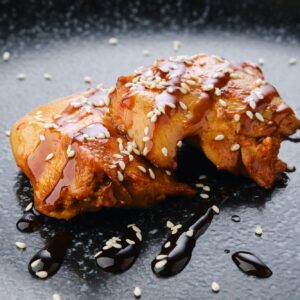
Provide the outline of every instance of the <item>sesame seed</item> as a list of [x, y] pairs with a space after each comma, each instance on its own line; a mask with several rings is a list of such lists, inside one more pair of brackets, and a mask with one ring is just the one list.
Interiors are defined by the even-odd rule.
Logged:
[[259, 78], [255, 81], [255, 85], [259, 87], [265, 82], [260, 78]]
[[122, 245], [117, 243], [113, 243], [112, 246], [113, 247], [117, 249], [121, 249], [122, 247]]
[[92, 78], [89, 76], [85, 76], [84, 78], [84, 82], [88, 84], [92, 83]]
[[141, 232], [140, 228], [138, 227], [134, 224], [130, 224], [126, 226], [129, 228], [131, 228], [136, 232]]
[[53, 128], [56, 129], [59, 127], [57, 124], [53, 123], [46, 123], [45, 125], [44, 123], [44, 128], [49, 129]]
[[157, 115], [153, 115], [150, 119], [151, 122], [154, 123], [157, 121]]
[[47, 80], [52, 80], [52, 75], [48, 73], [44, 73], [44, 79]]
[[114, 157], [121, 159], [123, 158], [123, 156], [119, 154], [113, 154]]
[[287, 171], [293, 172], [294, 170], [295, 172], [295, 168], [296, 169], [294, 165], [288, 164], [287, 165]]
[[254, 110], [256, 107], [256, 102], [254, 100], [250, 100], [249, 102], [249, 106]]
[[203, 88], [204, 91], [210, 91], [214, 89], [214, 86], [211, 84], [207, 84], [209, 85], [204, 85]]
[[104, 252], [102, 251], [98, 251], [94, 256], [94, 258], [96, 258]]
[[218, 293], [220, 290], [220, 285], [216, 282], [214, 281], [213, 283], [212, 281], [211, 288], [214, 293]]
[[167, 88], [167, 92], [169, 93], [173, 93], [174, 92], [174, 88], [170, 86]]
[[208, 199], [209, 197], [209, 195], [204, 193], [202, 193], [201, 192], [200, 197], [204, 199]]
[[167, 261], [168, 260], [164, 259], [159, 261], [155, 264], [155, 268], [157, 269], [160, 269], [164, 267], [166, 265]]
[[17, 79], [21, 81], [26, 79], [26, 75], [24, 73], [20, 73], [17, 75]]
[[175, 40], [172, 42], [174, 51], [176, 52], [181, 48], [182, 44], [179, 40]]
[[238, 151], [240, 148], [240, 146], [237, 142], [235, 145], [234, 143], [231, 147], [231, 151]]
[[253, 119], [253, 113], [252, 112], [248, 110], [247, 112], [246, 110], [246, 115], [251, 119]]
[[169, 177], [171, 175], [171, 171], [167, 170], [165, 170], [165, 172]]
[[52, 297], [53, 300], [61, 300], [61, 298], [59, 294], [55, 293], [54, 293]]
[[141, 241], [142, 241], [142, 237], [141, 232], [136, 232], [136, 237]]
[[10, 137], [10, 132], [11, 131], [7, 130], [6, 129], [5, 134], [7, 137]]
[[111, 37], [108, 41], [109, 44], [112, 45], [117, 45], [118, 43], [118, 39], [114, 37]]
[[259, 58], [258, 61], [259, 65], [262, 65], [260, 66], [264, 65], [265, 62], [263, 58]]
[[234, 117], [233, 117], [235, 122], [239, 122], [240, 120], [240, 115], [239, 114], [235, 114]]
[[294, 65], [298, 63], [298, 60], [295, 58], [290, 58], [288, 62], [290, 66], [291, 65]]
[[174, 109], [175, 107], [176, 109], [176, 105], [173, 103], [166, 103], [167, 107], [168, 105], [169, 107]]
[[112, 248], [112, 246], [108, 245], [105, 246], [101, 249], [105, 250], [108, 250]]
[[121, 169], [124, 170], [125, 170], [126, 166], [127, 165], [123, 162], [125, 161], [118, 161], [118, 163]]
[[45, 160], [47, 161], [51, 160], [54, 156], [54, 153], [50, 153], [46, 156]]
[[177, 147], [180, 148], [182, 147], [182, 141], [178, 141], [177, 143]]
[[148, 172], [147, 171], [146, 168], [140, 165], [137, 167], [137, 168], [144, 173]]
[[157, 260], [161, 260], [167, 258], [168, 256], [169, 255], [160, 254], [162, 255], [158, 255], [156, 258]]
[[217, 96], [221, 96], [221, 90], [218, 88], [216, 88], [215, 91], [215, 95]]
[[148, 171], [151, 179], [155, 179], [155, 174], [151, 168], [149, 168]]
[[181, 87], [180, 89], [179, 87], [179, 89], [182, 94], [187, 94], [188, 93], [188, 89], [187, 91], [186, 89]]
[[133, 292], [135, 297], [137, 298], [141, 297], [141, 289], [139, 287], [135, 287], [134, 292]]
[[203, 188], [204, 186], [205, 185], [201, 183], [198, 183], [194, 185], [199, 188]]
[[105, 96], [103, 99], [104, 102], [106, 106], [109, 106], [110, 102], [110, 97], [109, 96]]
[[164, 146], [161, 150], [162, 154], [166, 157], [168, 156], [168, 149], [165, 147]]
[[38, 260], [34, 260], [30, 265], [32, 269], [33, 269], [37, 268], [42, 261], [41, 259], [36, 259]]
[[145, 127], [144, 130], [144, 134], [147, 135], [148, 135], [149, 131], [149, 127]]
[[35, 275], [40, 278], [43, 279], [47, 277], [48, 275], [49, 274], [45, 271], [38, 271], [40, 272], [36, 272]]
[[208, 177], [205, 175], [200, 175], [198, 178], [199, 180], [206, 179]]
[[180, 107], [184, 110], [187, 110], [187, 106], [184, 102], [180, 101], [179, 102]]
[[209, 186], [203, 186], [203, 190], [209, 192], [211, 190]]
[[261, 236], [263, 233], [262, 227], [259, 225], [257, 225], [255, 230], [255, 234], [259, 236]]
[[119, 181], [121, 182], [125, 179], [124, 178], [123, 174], [119, 171], [117, 171], [117, 176]]
[[186, 84], [189, 84], [190, 86], [194, 86], [198, 83], [196, 81], [189, 79], [185, 81], [188, 83]]
[[150, 137], [148, 136], [144, 136], [142, 140], [144, 142], [146, 142], [150, 140]]
[[226, 107], [227, 107], [227, 102], [225, 100], [221, 99], [219, 99], [219, 102], [221, 106]]
[[149, 56], [150, 54], [149, 50], [145, 50], [147, 49], [143, 50], [142, 54], [145, 56]]
[[130, 239], [126, 239], [126, 242], [130, 245], [136, 244], [134, 243], [136, 242]]
[[148, 148], [146, 147], [144, 147], [143, 151], [143, 155], [146, 156], [147, 156], [148, 152]]
[[166, 223], [166, 226], [171, 229], [172, 228], [175, 226], [172, 222], [168, 220]]
[[220, 141], [224, 140], [224, 135], [222, 134], [220, 134], [215, 137], [215, 141]]
[[169, 240], [164, 246], [164, 248], [169, 248], [171, 244]]
[[220, 211], [218, 206], [214, 205], [213, 204], [212, 209], [216, 214], [219, 214]]
[[9, 60], [11, 56], [9, 52], [7, 51], [3, 53], [2, 57], [3, 61], [8, 61]]
[[31, 210], [33, 206], [33, 202], [31, 202], [26, 206], [25, 211], [27, 211]]
[[264, 118], [261, 113], [257, 112], [255, 114], [256, 119], [260, 121], [260, 122], [264, 122]]
[[252, 92], [256, 95], [257, 98], [261, 100], [265, 98], [264, 97], [260, 90], [256, 90]]
[[187, 90], [188, 91], [190, 91], [190, 88], [186, 83], [182, 82], [181, 85], [181, 87]]
[[75, 156], [75, 151], [73, 150], [71, 145], [69, 145], [67, 149], [67, 154], [68, 158], [71, 158]]
[[191, 229], [186, 232], [186, 236], [191, 237], [193, 236], [194, 232], [194, 231], [195, 230]]
[[23, 249], [21, 250], [26, 249], [27, 245], [23, 242], [16, 242], [15, 244], [18, 249]]

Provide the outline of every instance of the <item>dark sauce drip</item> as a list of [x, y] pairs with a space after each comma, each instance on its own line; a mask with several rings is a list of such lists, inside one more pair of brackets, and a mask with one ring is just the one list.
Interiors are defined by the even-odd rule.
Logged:
[[[117, 244], [122, 246], [119, 248], [111, 247], [111, 248], [104, 250], [104, 248], [100, 254], [96, 256], [96, 263], [98, 267], [107, 272], [114, 273], [120, 273], [125, 271], [129, 269], [134, 263], [139, 255], [141, 247], [141, 242], [137, 236], [137, 232], [130, 226], [126, 231], [124, 236], [117, 240]], [[130, 243], [126, 242], [129, 240]]]
[[238, 222], [242, 221], [241, 220], [240, 216], [236, 215], [233, 215], [231, 218], [232, 221], [237, 223]]
[[232, 259], [239, 269], [245, 273], [249, 275], [255, 276], [261, 278], [266, 278], [271, 277], [272, 273], [271, 269], [256, 256], [250, 252], [246, 252], [240, 251], [241, 252], [237, 252], [232, 255]]
[[228, 249], [224, 249], [224, 253], [228, 254], [229, 252], [230, 254], [230, 250]]
[[[157, 257], [153, 260], [151, 265], [153, 271], [157, 276], [162, 277], [168, 277], [173, 276], [177, 274], [183, 270], [190, 260], [192, 255], [192, 252], [195, 246], [196, 241], [207, 229], [211, 223], [214, 215], [215, 214], [212, 208], [207, 206], [202, 208], [199, 212], [188, 220], [175, 234], [171, 234], [167, 240], [162, 247], [161, 251]], [[187, 235], [192, 231], [194, 232], [191, 236]]]
[[68, 248], [71, 242], [71, 235], [68, 233], [62, 232], [57, 234], [48, 241], [45, 246], [34, 255], [30, 261], [28, 267], [29, 272], [36, 278], [44, 279], [49, 277], [55, 274], [59, 269], [63, 261]]
[[28, 211], [25, 211], [22, 216], [17, 222], [16, 224], [16, 228], [21, 232], [23, 232], [30, 233], [35, 231], [39, 228], [43, 221], [44, 217], [34, 208], [33, 208]]
[[291, 137], [285, 137], [284, 140], [287, 140], [294, 143], [299, 143], [300, 142], [300, 138], [296, 138], [295, 136], [295, 138]]

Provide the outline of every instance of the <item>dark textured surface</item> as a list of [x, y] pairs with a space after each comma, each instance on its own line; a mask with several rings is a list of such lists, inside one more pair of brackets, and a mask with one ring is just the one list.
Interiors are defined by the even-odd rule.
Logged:
[[[300, 65], [290, 66], [287, 61], [291, 56], [300, 59], [299, 23], [300, 5], [297, 1], [213, 1], [213, 6], [207, 1], [175, 1], [150, 1], [144, 5], [145, 1], [91, 1], [87, 4], [80, 0], [73, 6], [70, 1], [50, 1], [46, 7], [35, 1], [2, 1], [0, 8], [0, 51], [10, 50], [12, 57], [8, 63], [0, 62], [0, 135], [1, 141], [0, 182], [0, 299], [51, 299], [53, 293], [58, 292], [63, 299], [132, 299], [134, 286], [142, 287], [142, 299], [299, 299], [300, 249], [299, 191], [300, 185], [299, 171], [287, 174], [289, 178], [278, 183], [273, 191], [265, 191], [258, 188], [249, 180], [237, 179], [230, 175], [216, 172], [213, 167], [202, 158], [192, 159], [192, 150], [184, 149], [179, 176], [185, 180], [192, 180], [198, 174], [208, 173], [213, 197], [231, 196], [205, 235], [199, 239], [190, 263], [182, 273], [170, 279], [157, 279], [151, 271], [150, 262], [158, 252], [167, 234], [165, 223], [169, 218], [175, 223], [182, 223], [201, 204], [201, 200], [172, 199], [149, 210], [104, 210], [100, 213], [81, 217], [68, 223], [47, 220], [40, 230], [32, 234], [22, 234], [15, 229], [15, 224], [23, 209], [33, 198], [29, 183], [23, 175], [19, 174], [10, 151], [8, 140], [4, 133], [16, 120], [30, 110], [53, 99], [84, 89], [83, 76], [91, 75], [95, 84], [101, 82], [112, 85], [118, 75], [129, 73], [138, 66], [151, 63], [155, 58], [173, 55], [172, 40], [177, 39], [184, 43], [178, 54], [212, 53], [235, 59], [256, 61], [261, 57], [266, 60], [263, 69], [268, 80], [278, 88], [284, 98], [295, 108], [299, 106], [300, 84]], [[144, 242], [140, 256], [134, 266], [126, 273], [115, 275], [104, 273], [95, 266], [93, 255], [110, 236], [124, 233], [125, 225], [133, 222], [140, 226], [144, 235]], [[75, 235], [72, 246], [60, 271], [53, 277], [45, 281], [36, 280], [27, 272], [27, 263], [35, 252], [43, 246], [46, 239], [61, 228], [68, 227]], [[266, 279], [257, 279], [241, 273], [233, 263], [230, 254], [225, 254], [223, 249], [230, 249], [231, 253], [241, 250], [254, 252], [273, 270], [273, 277]], [[281, 157], [300, 168], [299, 145], [285, 141], [282, 146]], [[214, 280], [220, 283], [221, 291], [216, 295], [211, 292], [210, 285]], [[29, 247], [24, 251], [19, 251], [13, 244], [17, 241], [25, 241]], [[118, 46], [111, 46], [106, 42], [110, 36], [116, 36], [120, 42]], [[265, 232], [261, 238], [254, 235], [256, 224], [260, 224]], [[15, 78], [20, 71], [27, 73], [26, 81], [20, 82]], [[232, 214], [237, 214], [242, 218], [240, 223], [231, 222]], [[52, 74], [53, 81], [45, 81], [42, 75], [46, 72]], [[149, 58], [141, 55], [144, 48], [150, 51]]]

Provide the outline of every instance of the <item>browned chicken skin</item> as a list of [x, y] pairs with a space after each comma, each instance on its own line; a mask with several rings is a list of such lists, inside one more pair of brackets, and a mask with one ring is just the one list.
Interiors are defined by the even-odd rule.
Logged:
[[194, 195], [194, 190], [188, 186], [178, 183], [169, 175], [165, 171], [153, 166], [142, 157], [134, 144], [116, 132], [105, 115], [108, 109], [105, 105], [108, 101], [107, 90], [101, 88], [89, 90], [86, 94], [80, 94], [60, 99], [36, 109], [16, 123], [11, 132], [11, 144], [17, 164], [31, 180], [34, 192], [35, 207], [41, 212], [51, 217], [68, 219], [82, 212], [97, 210], [104, 206], [109, 207], [146, 207], [163, 199], [168, 195]]
[[269, 188], [286, 168], [286, 164], [278, 159], [279, 146], [283, 138], [294, 133], [299, 127], [299, 121], [290, 107], [285, 104], [274, 87], [265, 82], [261, 70], [251, 63], [231, 63], [219, 57], [200, 54], [190, 57], [180, 57], [157, 60], [152, 66], [138, 70], [130, 76], [123, 76], [118, 79], [116, 88], [108, 90], [101, 88], [91, 89], [83, 93], [60, 99], [36, 109], [16, 123], [11, 132], [11, 144], [17, 164], [31, 180], [33, 186], [36, 208], [43, 213], [52, 217], [68, 219], [84, 211], [94, 211], [104, 206], [111, 207], [144, 207], [163, 199], [168, 195], [194, 195], [195, 191], [186, 185], [178, 183], [172, 178], [170, 170], [177, 168], [176, 153], [185, 138], [190, 137], [199, 142], [202, 150], [218, 169], [224, 169], [236, 174], [245, 174], [252, 178], [262, 187]]
[[161, 167], [172, 169], [176, 168], [176, 153], [184, 138], [191, 137], [198, 139], [203, 152], [214, 163], [218, 169], [224, 169], [237, 174], [246, 174], [255, 180], [261, 187], [270, 188], [278, 177], [286, 168], [286, 164], [278, 159], [278, 155], [280, 144], [283, 138], [294, 133], [299, 127], [299, 121], [290, 107], [285, 104], [274, 87], [264, 81], [263, 73], [256, 65], [249, 63], [232, 63], [218, 56], [209, 56], [204, 53], [190, 57], [180, 57], [158, 60], [148, 68], [143, 68], [128, 76], [123, 76], [118, 79], [116, 91], [112, 92], [110, 114], [117, 129], [126, 134], [136, 142], [140, 151], [151, 161]]

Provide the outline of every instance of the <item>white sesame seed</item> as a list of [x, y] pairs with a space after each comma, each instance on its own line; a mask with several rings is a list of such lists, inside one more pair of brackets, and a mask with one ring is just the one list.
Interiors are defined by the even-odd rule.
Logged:
[[148, 152], [148, 148], [146, 147], [144, 147], [143, 151], [143, 155], [146, 156], [147, 156]]
[[48, 73], [44, 73], [44, 79], [47, 80], [52, 80], [52, 75]]
[[171, 229], [172, 228], [175, 226], [169, 219], [166, 223], [166, 226]]
[[54, 156], [54, 153], [50, 153], [46, 156], [45, 160], [47, 161], [51, 160]]
[[15, 244], [18, 249], [26, 249], [27, 245], [23, 242], [18, 242], [18, 240]]
[[194, 185], [199, 188], [203, 188], [204, 186], [205, 185], [201, 183], [198, 183]]
[[181, 148], [183, 143], [182, 142], [181, 140], [177, 142], [177, 147]]
[[168, 257], [168, 255], [160, 254], [162, 255], [158, 255], [156, 258], [156, 260], [160, 260], [164, 259]]
[[145, 49], [146, 50], [143, 50], [142, 54], [145, 56], [149, 56], [150, 54], [149, 50]]
[[144, 133], [146, 137], [147, 136], [149, 132], [149, 127], [145, 127], [144, 129]]
[[94, 258], [96, 258], [104, 252], [102, 251], [98, 251], [94, 256]]
[[123, 162], [125, 161], [118, 161], [118, 163], [121, 169], [124, 170], [125, 170], [126, 166], [127, 165]]
[[144, 142], [146, 142], [150, 140], [150, 137], [148, 136], [144, 136], [142, 140]]
[[169, 240], [164, 246], [164, 248], [169, 248], [171, 244]]
[[151, 168], [149, 168], [148, 171], [151, 179], [155, 179], [155, 174]]
[[75, 156], [75, 152], [72, 148], [70, 144], [67, 149], [67, 154], [68, 158], [71, 158]]
[[150, 119], [151, 122], [154, 123], [157, 121], [157, 115], [153, 115]]
[[191, 237], [194, 235], [194, 230], [193, 229], [189, 229], [186, 233], [186, 236]]
[[92, 83], [92, 78], [89, 76], [85, 76], [84, 78], [84, 82], [88, 84]]
[[119, 154], [113, 154], [114, 157], [121, 159], [123, 158], [123, 156]]
[[184, 102], [180, 101], [179, 102], [180, 107], [184, 110], [187, 110], [187, 106]]
[[214, 86], [211, 84], [207, 84], [209, 85], [204, 85], [203, 88], [204, 91], [210, 91], [214, 89]]
[[112, 45], [117, 45], [118, 43], [118, 39], [114, 37], [111, 37], [108, 41], [109, 44]]
[[173, 93], [174, 92], [174, 88], [170, 86], [168, 87], [167, 88], [167, 92], [169, 93]]
[[57, 124], [53, 123], [46, 123], [45, 125], [44, 123], [44, 128], [49, 129], [53, 128], [56, 129], [59, 127]]
[[255, 234], [259, 236], [261, 236], [263, 233], [262, 227], [259, 225], [257, 225], [255, 230]]
[[240, 146], [237, 142], [235, 145], [234, 143], [231, 147], [231, 151], [238, 151], [240, 148]]
[[264, 118], [261, 113], [257, 112], [255, 114], [256, 119], [260, 121], [260, 122], [264, 122]]
[[234, 116], [234, 120], [235, 122], [239, 122], [240, 120], [240, 115], [239, 114], [235, 114]]
[[220, 285], [216, 282], [214, 281], [213, 283], [212, 281], [211, 288], [214, 293], [218, 293], [220, 290]]
[[122, 247], [122, 245], [115, 242], [115, 243], [112, 244], [112, 248], [113, 247], [117, 249], [121, 249]]
[[124, 178], [123, 174], [119, 171], [117, 171], [117, 176], [119, 181], [121, 182], [125, 179]]
[[126, 242], [130, 245], [136, 244], [134, 243], [136, 242], [130, 239], [126, 239]]
[[246, 110], [246, 115], [251, 119], [253, 119], [253, 113], [252, 112], [248, 110], [247, 112]]
[[165, 147], [164, 146], [161, 150], [162, 154], [166, 157], [168, 156], [168, 149]]
[[8, 61], [9, 60], [11, 56], [9, 52], [7, 51], [3, 53], [2, 57], [3, 61]]
[[209, 195], [204, 193], [202, 193], [201, 192], [200, 197], [204, 199], [208, 199], [209, 197]]
[[136, 167], [138, 168], [138, 169], [144, 173], [148, 172], [147, 171], [146, 168], [140, 165]]
[[135, 287], [134, 292], [133, 292], [135, 297], [137, 298], [141, 297], [141, 289], [139, 287]]
[[164, 259], [159, 261], [155, 264], [155, 268], [157, 269], [160, 269], [166, 265], [167, 261], [168, 260]]
[[52, 297], [52, 300], [61, 300], [61, 298], [59, 294], [58, 293], [54, 293]]
[[215, 95], [217, 96], [221, 96], [221, 90], [218, 88], [216, 88], [215, 91]]
[[181, 85], [181, 87], [187, 90], [188, 91], [190, 91], [190, 87], [184, 82], [182, 82]]
[[26, 79], [26, 75], [24, 73], [20, 73], [17, 75], [17, 79], [21, 81]]
[[142, 241], [142, 237], [141, 232], [136, 232], [136, 237], [141, 241]]
[[295, 58], [290, 58], [288, 62], [290, 66], [291, 65], [294, 65], [298, 63], [298, 60]]
[[256, 102], [254, 100], [250, 100], [249, 102], [249, 106], [254, 110], [256, 107]]
[[184, 88], [180, 87], [179, 89], [182, 94], [187, 94], [188, 92], [188, 90]]
[[253, 92], [256, 96], [257, 98], [261, 100], [265, 98], [264, 97], [261, 91], [259, 90], [254, 90]]
[[200, 175], [198, 178], [199, 180], [206, 179], [208, 177], [205, 175]]
[[165, 172], [169, 177], [171, 175], [171, 171], [167, 170], [165, 170]]
[[218, 206], [214, 205], [212, 207], [213, 211], [217, 214], [219, 214], [220, 210]]
[[203, 190], [209, 192], [211, 190], [209, 186], [203, 186]]
[[109, 96], [105, 96], [103, 99], [104, 102], [106, 106], [109, 106], [110, 102], [110, 97]]
[[265, 82], [260, 78], [259, 78], [255, 81], [255, 85], [258, 87], [259, 87]]
[[172, 42], [174, 51], [176, 52], [180, 49], [178, 48], [181, 48], [182, 44], [179, 40], [175, 40]]
[[104, 250], [108, 250], [112, 248], [113, 247], [109, 245], [105, 245], [102, 249]]
[[42, 261], [41, 259], [36, 259], [38, 260], [34, 260], [30, 265], [32, 269], [33, 269], [37, 268]]
[[27, 211], [31, 210], [33, 206], [33, 202], [31, 202], [26, 206], [25, 211]]
[[219, 99], [219, 102], [221, 106], [226, 107], [227, 107], [227, 102], [225, 100], [221, 99]]
[[126, 226], [129, 228], [131, 228], [136, 232], [141, 232], [140, 228], [138, 227], [134, 224], [130, 224]]
[[258, 61], [259, 65], [262, 65], [260, 66], [264, 65], [265, 62], [263, 58], [259, 58]]
[[7, 137], [10, 137], [10, 132], [11, 131], [7, 130], [6, 129], [5, 134]]
[[167, 103], [165, 104], [171, 108], [175, 109], [176, 107], [177, 106], [173, 103]]
[[222, 134], [220, 134], [215, 137], [215, 141], [220, 141], [224, 140], [224, 135]]
[[187, 82], [187, 84], [191, 86], [194, 86], [198, 83], [196, 81], [189, 79], [185, 81]]
[[295, 172], [295, 168], [296, 169], [294, 165], [288, 164], [287, 165], [287, 171], [293, 172], [294, 170]]
[[36, 272], [35, 275], [40, 278], [43, 279], [47, 277], [48, 275], [49, 274], [45, 271], [38, 271], [40, 272]]

